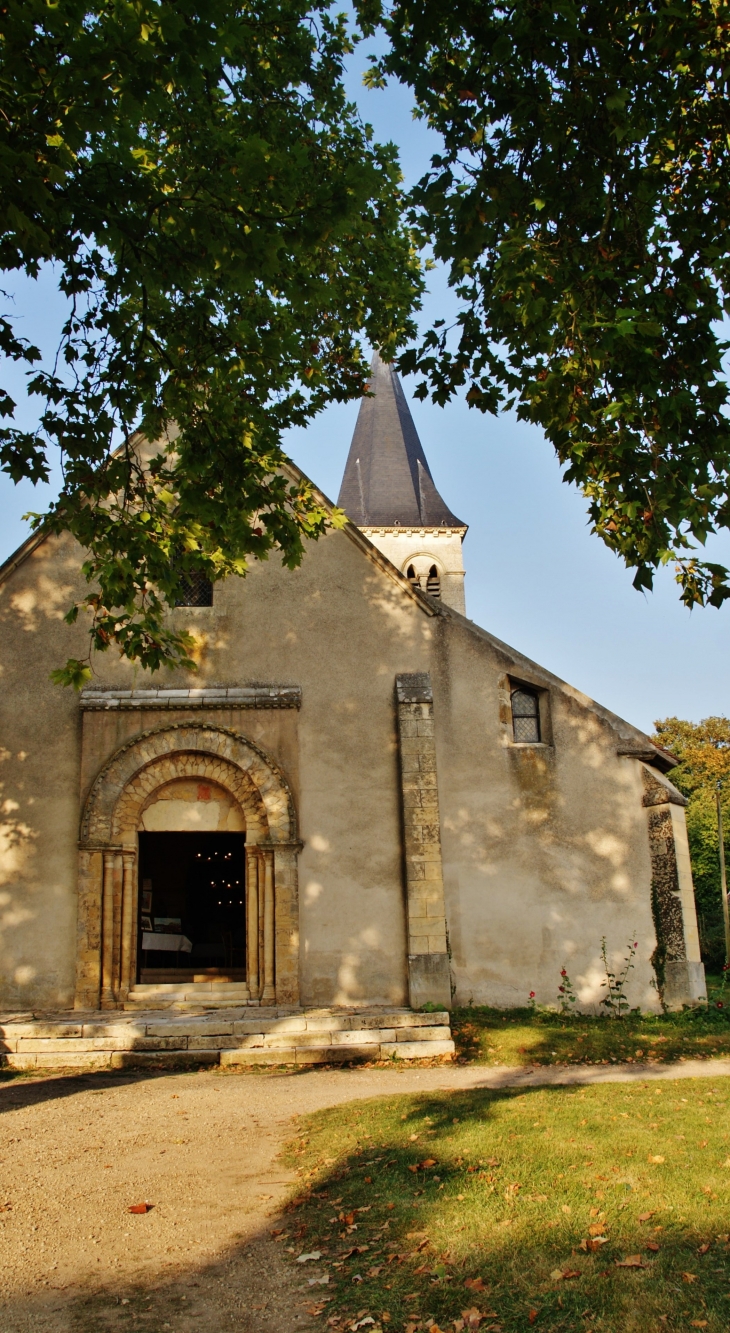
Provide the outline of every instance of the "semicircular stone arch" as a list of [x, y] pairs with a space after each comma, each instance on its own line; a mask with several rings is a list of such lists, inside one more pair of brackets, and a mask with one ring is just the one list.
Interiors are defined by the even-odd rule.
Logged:
[[80, 829], [76, 1007], [81, 1008], [115, 1008], [123, 1005], [137, 976], [138, 904], [137, 841], [145, 810], [160, 791], [179, 780], [203, 782], [229, 793], [244, 822], [246, 838], [247, 1002], [297, 1004], [299, 944], [296, 817], [291, 791], [278, 765], [255, 743], [231, 730], [213, 724], [182, 722], [164, 725], [138, 735], [116, 752], [96, 777], [85, 805]]
[[248, 842], [280, 844], [296, 842], [296, 820], [290, 788], [277, 765], [253, 742], [227, 729], [205, 724], [174, 724], [141, 734], [119, 750], [97, 776], [86, 803], [81, 826], [81, 842], [87, 846], [134, 846], [141, 813], [153, 790], [176, 778], [188, 777], [217, 783], [227, 788], [241, 805], [245, 816]]

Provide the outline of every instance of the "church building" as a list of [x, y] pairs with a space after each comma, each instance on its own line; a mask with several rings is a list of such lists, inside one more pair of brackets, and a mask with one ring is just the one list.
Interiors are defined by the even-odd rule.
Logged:
[[212, 586], [199, 580], [169, 617], [196, 637], [199, 670], [149, 676], [110, 653], [96, 657], [94, 681], [78, 695], [51, 684], [50, 673], [72, 655], [85, 655], [85, 630], [62, 619], [71, 602], [85, 592], [81, 551], [70, 536], [33, 535], [0, 569], [0, 1008], [7, 1011], [119, 1010], [197, 987], [257, 1005], [300, 1010], [439, 1006], [556, 1004], [564, 968], [584, 1010], [598, 1013], [606, 994], [602, 940], [611, 965], [637, 947], [625, 990], [631, 1005], [650, 1010], [700, 1002], [705, 993], [682, 797], [669, 780], [674, 759], [638, 730], [467, 618], [462, 550], [467, 528], [438, 493], [396, 372], [374, 357], [370, 395], [362, 400], [338, 501], [350, 521], [309, 545], [301, 567], [290, 573], [273, 558]]

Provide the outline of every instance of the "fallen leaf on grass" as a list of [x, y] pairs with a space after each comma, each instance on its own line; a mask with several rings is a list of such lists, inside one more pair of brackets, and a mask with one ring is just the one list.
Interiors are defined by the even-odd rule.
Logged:
[[639, 1215], [637, 1220], [641, 1223], [647, 1222], [656, 1215], [654, 1211], [650, 1211]]
[[466, 1328], [472, 1330], [478, 1329], [483, 1319], [492, 1318], [496, 1317], [497, 1311], [488, 1311], [482, 1312], [476, 1307], [472, 1307], [467, 1310], [462, 1310], [461, 1317], [464, 1321]]
[[483, 1291], [487, 1289], [481, 1276], [478, 1277], [466, 1279], [464, 1284], [466, 1288], [476, 1291]]
[[698, 1254], [702, 1256], [703, 1255], [707, 1254], [710, 1249], [710, 1243], [705, 1243], [698, 1248]]
[[321, 1285], [329, 1285], [330, 1279], [330, 1274], [326, 1274], [319, 1278], [312, 1278], [308, 1279], [308, 1286]]
[[528, 1317], [530, 1324], [533, 1324], [538, 1316], [538, 1310], [533, 1308], [534, 1309], [530, 1309]]
[[665, 1157], [661, 1155], [650, 1155], [648, 1159], [650, 1163], [659, 1164], [663, 1164], [665, 1161]]
[[144, 1202], [133, 1205], [128, 1208], [128, 1212], [132, 1214], [141, 1215], [151, 1211], [154, 1205], [150, 1203]]
[[367, 1276], [373, 1278], [377, 1278], [382, 1271], [382, 1266], [378, 1266], [372, 1268], [367, 1271]]
[[615, 1261], [615, 1266], [627, 1268], [640, 1268], [645, 1267], [640, 1254], [626, 1256], [626, 1260], [620, 1261]]
[[604, 1224], [598, 1223], [592, 1224], [589, 1228], [589, 1236], [596, 1236], [603, 1235], [605, 1228]]
[[602, 1235], [586, 1239], [582, 1239], [578, 1247], [585, 1252], [597, 1253], [604, 1244], [609, 1243], [608, 1237]]
[[687, 1272], [683, 1272], [682, 1277], [683, 1281], [687, 1283], [694, 1283], [697, 1279], [697, 1275]]
[[700, 1328], [705, 1328], [709, 1325], [707, 1320], [695, 1320], [691, 1322], [691, 1327]]
[[552, 1281], [568, 1280], [580, 1277], [581, 1275], [580, 1270], [564, 1269], [565, 1270], [556, 1269], [551, 1272], [550, 1277]]
[[647, 1242], [646, 1247], [647, 1250], [654, 1253], [658, 1253], [661, 1247], [655, 1242]]
[[428, 1169], [436, 1165], [437, 1163], [436, 1159], [430, 1158], [425, 1159], [419, 1164], [422, 1169]]
[[303, 1253], [297, 1257], [297, 1262], [302, 1263], [319, 1260], [321, 1257], [321, 1251], [315, 1251], [308, 1253]]

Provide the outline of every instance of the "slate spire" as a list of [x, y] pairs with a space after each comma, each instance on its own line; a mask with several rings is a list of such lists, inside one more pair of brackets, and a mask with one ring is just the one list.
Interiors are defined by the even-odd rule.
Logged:
[[376, 395], [362, 400], [337, 503], [358, 527], [443, 527], [463, 529], [467, 526], [454, 516], [437, 491], [397, 373], [376, 352], [371, 363], [370, 388]]

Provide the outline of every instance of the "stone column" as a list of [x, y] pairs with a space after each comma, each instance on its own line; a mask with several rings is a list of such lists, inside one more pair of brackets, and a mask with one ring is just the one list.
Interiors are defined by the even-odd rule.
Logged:
[[414, 673], [396, 676], [396, 686], [404, 847], [409, 991], [410, 1006], [415, 1009], [428, 1002], [451, 1005], [450, 969], [446, 938], [446, 926], [437, 783], [433, 699], [429, 673]]
[[263, 951], [264, 973], [263, 977], [262, 1004], [275, 1004], [276, 996], [274, 974], [275, 932], [274, 883], [274, 872], [273, 851], [267, 850], [263, 853], [264, 901], [264, 930]]
[[275, 899], [274, 926], [275, 952], [274, 965], [276, 1004], [296, 1007], [300, 1001], [299, 974], [299, 921], [297, 855], [303, 845], [299, 842], [278, 843], [272, 848], [274, 893]]
[[256, 848], [252, 847], [246, 850], [246, 909], [247, 931], [247, 982], [251, 1000], [259, 1000], [259, 855]]
[[77, 913], [77, 948], [75, 1008], [79, 1010], [94, 1010], [100, 1008], [102, 920], [104, 864], [103, 853], [101, 849], [81, 847], [79, 855], [78, 902]]
[[658, 946], [656, 968], [664, 1002], [669, 1009], [680, 1009], [685, 1005], [707, 1001], [705, 975], [701, 957], [684, 808], [687, 799], [667, 780], [645, 766], [642, 770], [644, 786], [643, 804], [648, 808], [648, 827], [652, 874], [652, 904]]
[[121, 929], [121, 957], [120, 984], [118, 994], [120, 1001], [126, 1000], [136, 977], [137, 903], [137, 883], [135, 871], [136, 855], [133, 850], [126, 850], [122, 853], [123, 867], [123, 879]]
[[102, 921], [101, 962], [101, 987], [100, 1008], [111, 1008], [115, 1005], [114, 982], [114, 915], [115, 873], [117, 853], [109, 849], [103, 852]]

